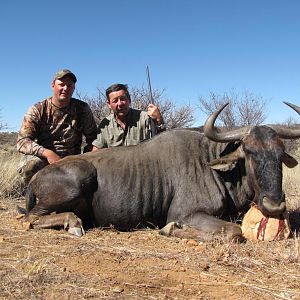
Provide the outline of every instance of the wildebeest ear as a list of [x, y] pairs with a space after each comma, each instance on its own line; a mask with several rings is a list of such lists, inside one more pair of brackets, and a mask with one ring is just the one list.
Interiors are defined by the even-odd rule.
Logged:
[[285, 165], [289, 168], [294, 168], [298, 164], [297, 160], [290, 155], [286, 153], [285, 152], [282, 160]]
[[219, 158], [213, 160], [207, 164], [207, 165], [213, 169], [218, 170], [225, 171], [232, 170], [235, 166], [239, 159], [244, 158], [244, 153], [241, 147], [240, 147], [235, 150], [235, 151], [225, 155]]

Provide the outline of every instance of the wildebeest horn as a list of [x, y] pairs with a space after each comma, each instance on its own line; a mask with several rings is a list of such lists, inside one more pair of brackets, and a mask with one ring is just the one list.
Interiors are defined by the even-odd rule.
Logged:
[[[270, 127], [275, 130], [280, 137], [286, 139], [296, 139], [300, 137], [300, 129], [298, 128], [299, 129], [293, 128], [295, 129], [285, 127], [281, 125], [267, 125]], [[286, 101], [283, 102], [294, 110], [300, 115], [300, 107], [297, 106], [288, 102], [284, 102]]]
[[214, 124], [218, 116], [221, 112], [229, 103], [226, 103], [218, 110], [209, 116], [204, 125], [204, 134], [210, 139], [217, 142], [230, 142], [234, 141], [241, 140], [251, 127], [250, 126], [246, 126], [238, 129], [224, 132], [220, 132], [217, 128], [215, 128]]

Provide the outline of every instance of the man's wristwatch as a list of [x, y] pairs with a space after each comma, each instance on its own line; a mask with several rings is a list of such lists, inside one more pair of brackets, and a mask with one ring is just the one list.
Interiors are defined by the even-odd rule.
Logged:
[[157, 125], [157, 128], [160, 130], [158, 131], [162, 131], [166, 129], [166, 127], [164, 123], [159, 124], [161, 125]]

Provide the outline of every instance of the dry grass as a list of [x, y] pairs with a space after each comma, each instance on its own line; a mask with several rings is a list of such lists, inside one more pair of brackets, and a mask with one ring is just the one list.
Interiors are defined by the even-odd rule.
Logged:
[[[286, 195], [288, 208], [291, 210], [299, 209], [300, 205], [300, 165], [295, 166], [297, 167], [291, 169], [285, 168], [283, 170], [284, 174], [284, 178], [283, 185]], [[298, 161], [300, 161], [299, 158]]]
[[17, 166], [19, 162], [20, 158], [20, 154], [12, 151], [3, 151], [0, 155], [0, 174], [3, 174], [0, 178], [0, 197], [18, 198], [22, 196], [23, 190], [22, 180], [17, 172]]
[[[198, 243], [192, 240], [183, 240], [160, 236], [156, 230], [135, 231], [126, 233], [110, 230], [93, 229], [81, 238], [72, 237], [62, 230], [23, 230], [16, 218], [16, 205], [24, 206], [24, 200], [20, 195], [21, 188], [16, 170], [20, 155], [8, 148], [0, 154], [0, 171], [4, 174], [0, 180], [0, 259], [0, 299], [227, 299], [300, 299], [300, 239], [295, 236], [287, 240], [276, 242], [250, 242], [239, 244], [216, 241], [209, 243]], [[284, 169], [284, 185], [289, 209], [296, 210], [300, 207], [299, 174], [299, 167], [290, 170]]]
[[0, 230], [0, 299], [170, 299], [300, 299], [300, 261], [299, 252], [300, 240], [296, 238], [278, 242], [259, 243], [249, 242], [242, 244], [227, 243], [220, 241], [208, 243], [198, 243], [192, 240], [183, 240], [160, 236], [157, 230], [148, 230], [129, 232], [96, 229], [89, 231], [83, 238], [76, 238], [69, 235], [62, 230], [37, 230], [23, 231], [15, 217], [14, 206], [18, 204], [22, 205], [22, 200], [14, 202], [2, 199], [0, 203], [0, 215], [2, 222]]
[[[292, 232], [300, 232], [300, 165], [299, 163], [296, 167], [291, 169], [284, 167], [283, 170], [284, 177], [283, 178], [283, 187], [286, 194], [286, 202], [290, 217], [290, 221], [292, 226]], [[295, 156], [300, 163], [300, 161], [298, 151]]]
[[17, 171], [17, 167], [19, 163], [21, 155], [16, 151], [16, 145], [17, 133], [0, 132], [0, 174], [3, 174], [0, 178], [0, 197], [12, 198], [13, 199], [21, 197], [24, 192], [24, 187], [21, 179]]

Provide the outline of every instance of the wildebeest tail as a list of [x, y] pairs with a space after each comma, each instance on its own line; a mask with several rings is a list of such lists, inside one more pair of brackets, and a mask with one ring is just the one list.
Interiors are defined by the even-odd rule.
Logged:
[[26, 196], [26, 209], [28, 213], [36, 204], [36, 197], [33, 191], [31, 184], [29, 184], [27, 188], [26, 194], [25, 198]]

